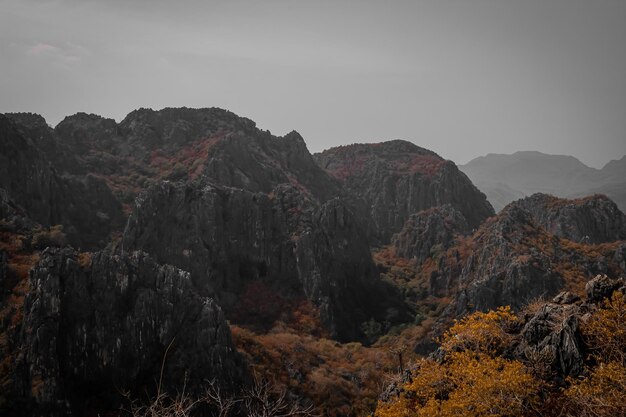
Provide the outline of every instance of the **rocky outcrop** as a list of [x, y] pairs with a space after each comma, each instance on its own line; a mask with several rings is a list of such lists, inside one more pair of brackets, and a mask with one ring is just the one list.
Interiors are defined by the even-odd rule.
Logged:
[[197, 287], [204, 293], [217, 298], [227, 312], [236, 306], [239, 294], [250, 281], [260, 281], [288, 297], [303, 294], [320, 308], [322, 319], [334, 336], [342, 340], [359, 338], [359, 324], [374, 316], [380, 316], [392, 298], [385, 294], [383, 286], [377, 278], [367, 243], [351, 212], [340, 199], [333, 199], [319, 206], [315, 204], [301, 191], [290, 185], [277, 186], [270, 194], [249, 192], [244, 190], [214, 185], [187, 184], [166, 182], [153, 187], [138, 198], [136, 207], [129, 219], [121, 244], [122, 250], [142, 250], [151, 254], [160, 262], [172, 264], [189, 271]]
[[[64, 226], [69, 242], [76, 246], [91, 248], [103, 246], [113, 230], [123, 224], [121, 206], [103, 180], [90, 175], [80, 176], [59, 172], [47, 157], [36, 142], [24, 133], [29, 129], [21, 128], [8, 117], [0, 116], [0, 185], [18, 205], [24, 208], [30, 218], [45, 226], [60, 224]], [[29, 131], [36, 131], [36, 125]], [[40, 142], [50, 140], [39, 138]]]
[[7, 157], [5, 182], [0, 183], [33, 218], [44, 225], [63, 224], [72, 244], [89, 248], [102, 247], [102, 239], [114, 231], [120, 232], [123, 225], [120, 202], [128, 214], [136, 196], [143, 190], [162, 180], [202, 181], [240, 188], [255, 192], [270, 192], [275, 186], [285, 183], [293, 185], [312, 199], [323, 202], [341, 194], [341, 185], [315, 163], [302, 138], [296, 131], [279, 138], [257, 128], [254, 122], [222, 109], [212, 108], [202, 109], [168, 108], [158, 111], [140, 109], [131, 113], [120, 123], [92, 114], [80, 113], [67, 117], [52, 130], [41, 116], [28, 113], [7, 114], [3, 119], [4, 127], [0, 134], [7, 149], [0, 149], [0, 156]]
[[456, 306], [452, 316], [458, 316], [470, 311], [492, 309], [502, 305], [509, 305], [517, 309], [534, 299], [554, 296], [565, 288], [578, 288], [597, 274], [609, 274], [617, 277], [625, 271], [620, 261], [623, 245], [618, 242], [600, 247], [572, 244], [549, 233], [536, 223], [531, 213], [514, 203], [505, 208], [495, 217], [484, 223], [469, 240], [452, 246], [445, 256], [438, 257], [436, 270], [431, 274], [431, 291], [437, 293], [444, 292], [456, 298]]
[[582, 375], [585, 369], [585, 362], [588, 358], [589, 351], [584, 342], [580, 328], [580, 324], [617, 290], [626, 294], [626, 281], [622, 278], [612, 279], [604, 275], [599, 275], [587, 282], [586, 289], [587, 297], [583, 300], [575, 294], [567, 292], [561, 293], [550, 302], [545, 303], [534, 313], [524, 318], [524, 324], [519, 337], [511, 350], [514, 357], [528, 363], [536, 369], [541, 366], [546, 366], [544, 377], [551, 377], [556, 379], [559, 384], [563, 383], [566, 377], [576, 377]]
[[112, 255], [103, 252], [94, 254], [91, 260], [69, 249], [48, 249], [42, 253], [41, 259], [30, 273], [31, 291], [26, 300], [22, 336], [21, 374], [16, 375], [15, 404], [22, 403], [32, 415], [82, 415], [104, 404], [104, 411], [118, 409], [120, 402], [120, 393], [129, 390], [135, 394], [156, 393], [155, 381], [159, 381], [162, 364], [163, 372], [162, 385], [164, 389], [180, 389], [186, 381], [188, 390], [199, 390], [206, 380], [215, 379], [223, 390], [241, 385], [245, 378], [243, 362], [232, 346], [229, 328], [220, 309], [213, 300], [199, 296], [193, 287], [188, 273], [167, 265], [158, 265], [144, 253], [136, 252], [123, 255]]
[[597, 303], [606, 298], [610, 298], [614, 291], [620, 290], [626, 294], [626, 282], [622, 279], [609, 278], [607, 275], [597, 275], [596, 277], [586, 283], [585, 288], [586, 295], [589, 302]]
[[452, 246], [457, 235], [469, 232], [469, 227], [463, 215], [451, 205], [445, 205], [425, 210], [411, 215], [400, 232], [393, 236], [392, 241], [396, 255], [408, 259], [414, 259], [420, 265], [435, 252], [445, 250]]
[[382, 243], [387, 243], [393, 234], [399, 231], [411, 214], [436, 206], [449, 204], [462, 213], [470, 227], [475, 228], [485, 219], [495, 213], [483, 194], [475, 188], [467, 177], [450, 161], [446, 161], [433, 152], [419, 147], [409, 142], [396, 140], [374, 144], [358, 144], [333, 148], [315, 155], [318, 164], [330, 174], [342, 182], [344, 186], [358, 202], [354, 205], [366, 208], [364, 215], [371, 217], [368, 233]]
[[162, 110], [140, 109], [132, 112], [120, 123], [94, 115], [80, 113], [66, 118], [54, 129], [60, 143], [71, 148], [80, 155], [89, 172], [104, 176], [109, 182], [124, 202], [129, 203], [139, 191], [160, 180], [193, 180], [203, 177], [211, 182], [244, 189], [255, 192], [268, 192], [278, 184], [289, 183], [307, 193], [311, 197], [324, 201], [339, 195], [340, 185], [319, 168], [308, 151], [302, 138], [296, 131], [281, 137], [274, 136], [269, 132], [258, 129], [253, 121], [218, 108], [191, 109], [187, 108], [167, 108]]
[[578, 242], [589, 243], [600, 243], [626, 239], [626, 215], [620, 211], [616, 204], [606, 196], [598, 195], [572, 200], [564, 199], [545, 194], [535, 194], [529, 197], [519, 200], [514, 203], [531, 213], [536, 223], [542, 226], [548, 231], [554, 235]]
[[544, 373], [548, 370], [562, 378], [569, 376], [575, 377], [581, 374], [584, 368], [585, 351], [579, 327], [581, 313], [578, 305], [569, 303], [546, 303], [534, 315], [527, 320], [520, 334], [520, 342], [515, 348], [515, 356], [524, 361], [532, 361], [533, 365], [545, 367]]
[[431, 286], [439, 287], [443, 285], [447, 288], [455, 288], [450, 283], [458, 275], [458, 284], [460, 291], [456, 294], [457, 304], [455, 315], [461, 315], [468, 311], [493, 309], [501, 305], [510, 305], [514, 308], [518, 308], [534, 298], [554, 295], [563, 287], [563, 280], [553, 266], [553, 261], [545, 252], [533, 246], [540, 241], [549, 245], [554, 244], [549, 235], [541, 233], [533, 222], [529, 213], [515, 207], [511, 207], [483, 225], [473, 236], [471, 249], [464, 259], [460, 259], [460, 265], [442, 264], [438, 273], [431, 281]]

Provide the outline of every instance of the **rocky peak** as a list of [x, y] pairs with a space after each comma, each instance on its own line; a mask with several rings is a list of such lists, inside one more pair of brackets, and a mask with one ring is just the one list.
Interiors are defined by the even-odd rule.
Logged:
[[52, 129], [41, 115], [34, 113], [7, 113], [4, 115], [21, 127], [28, 130], [30, 132], [30, 136], [37, 140], [47, 140], [52, 133]]
[[471, 227], [476, 227], [487, 217], [493, 215], [493, 210], [485, 198], [457, 168], [452, 162], [446, 161], [433, 152], [427, 150], [405, 141], [391, 141], [374, 144], [359, 144], [333, 148], [315, 155], [317, 163], [330, 174], [342, 182], [344, 186], [356, 201], [355, 206], [361, 207], [368, 213], [362, 213], [370, 218], [369, 233], [378, 243], [387, 243], [392, 235], [400, 230], [410, 215], [428, 208], [449, 203], [462, 213]]
[[60, 171], [61, 167], [54, 164], [36, 142], [7, 117], [0, 115], [0, 135], [3, 139], [0, 143], [0, 185], [16, 203], [25, 209], [29, 217], [45, 226], [63, 224], [69, 240], [73, 245], [93, 248], [102, 245], [114, 228], [119, 227], [122, 223], [121, 205], [115, 199], [110, 190], [102, 180], [93, 176], [73, 176]]
[[400, 232], [393, 236], [392, 243], [398, 256], [408, 259], [415, 259], [419, 265], [434, 253], [433, 251], [447, 250], [454, 242], [455, 237], [459, 234], [467, 233], [470, 229], [463, 215], [450, 204], [441, 206], [430, 208], [411, 215]]
[[69, 249], [46, 249], [30, 275], [31, 291], [26, 300], [21, 344], [23, 353], [19, 366], [23, 374], [16, 377], [13, 400], [23, 399], [32, 415], [83, 415], [95, 406], [94, 399], [105, 405], [105, 411], [118, 411], [122, 399], [119, 393], [129, 389], [135, 395], [155, 394], [163, 363], [163, 388], [174, 391], [184, 385], [193, 392], [200, 390], [205, 382], [215, 379], [225, 391], [240, 386], [246, 379], [244, 363], [233, 347], [228, 326], [220, 309], [213, 300], [198, 296], [187, 273], [170, 266], [157, 264], [145, 254], [137, 252], [117, 256], [102, 252], [91, 255], [79, 254]]
[[373, 167], [399, 174], [417, 172], [425, 174], [435, 173], [444, 160], [435, 153], [420, 147], [410, 142], [401, 140], [394, 140], [386, 142], [369, 144], [353, 144], [332, 148], [315, 155], [316, 159], [320, 165], [332, 175], [345, 182], [349, 182], [369, 169]]
[[622, 213], [614, 202], [604, 195], [597, 195], [576, 199], [569, 199], [559, 198], [546, 194], [537, 193], [529, 197], [516, 201], [514, 204], [528, 211], [536, 222], [554, 235], [578, 242], [593, 243], [600, 243], [626, 239], [626, 215]]
[[111, 150], [115, 145], [114, 139], [118, 137], [117, 130], [117, 124], [115, 120], [102, 117], [94, 114], [81, 113], [77, 113], [67, 117], [58, 124], [54, 130], [56, 135], [60, 142], [72, 148], [74, 152], [80, 155], [92, 150]]
[[120, 130], [129, 142], [150, 151], [158, 148], [166, 153], [174, 151], [188, 143], [204, 138], [211, 137], [219, 132], [252, 132], [257, 130], [254, 122], [246, 118], [240, 117], [229, 111], [217, 108], [192, 109], [183, 107], [184, 108], [166, 108], [157, 111], [143, 108], [129, 113], [119, 125]]

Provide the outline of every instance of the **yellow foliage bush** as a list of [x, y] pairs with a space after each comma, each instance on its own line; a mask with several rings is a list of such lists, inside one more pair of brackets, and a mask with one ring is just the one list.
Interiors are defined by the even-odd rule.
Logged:
[[517, 318], [508, 307], [501, 307], [494, 311], [474, 313], [456, 322], [442, 337], [441, 344], [446, 354], [442, 363], [424, 359], [417, 363], [412, 380], [403, 386], [403, 392], [399, 397], [388, 402], [379, 402], [376, 417], [468, 416], [479, 417], [510, 417], [527, 415], [537, 405], [542, 385], [540, 381], [534, 378], [521, 362], [496, 356], [510, 343], [511, 337], [505, 330], [517, 322]]
[[620, 292], [615, 291], [610, 299], [605, 299], [602, 305], [590, 318], [581, 328], [587, 344], [592, 350], [599, 361], [607, 362], [612, 361], [617, 361], [623, 364], [626, 362], [626, 296]]
[[496, 311], [491, 310], [487, 312], [476, 312], [457, 321], [444, 335], [441, 341], [441, 347], [447, 352], [467, 350], [492, 354], [496, 354], [509, 344], [511, 337], [505, 330], [516, 322], [517, 318], [512, 312], [509, 306], [504, 307], [499, 307]]
[[572, 384], [564, 393], [568, 401], [569, 416], [592, 417], [597, 417], [622, 416], [626, 415], [626, 367], [621, 363], [613, 361], [606, 364], [601, 364], [591, 370], [589, 377], [579, 381], [571, 381]]
[[419, 364], [412, 382], [404, 385], [404, 392], [395, 400], [385, 403], [380, 403], [376, 413], [376, 417], [396, 417], [400, 416], [411, 417], [433, 416], [448, 417], [458, 416], [479, 417], [510, 417], [527, 415], [538, 402], [541, 384], [527, 371], [522, 363], [497, 357], [495, 358], [483, 353], [465, 352], [453, 352], [442, 365], [430, 360], [423, 360]]

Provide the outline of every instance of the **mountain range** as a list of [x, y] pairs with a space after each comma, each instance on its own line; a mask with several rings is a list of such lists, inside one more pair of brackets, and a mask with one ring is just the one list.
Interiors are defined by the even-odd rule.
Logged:
[[537, 193], [548, 193], [559, 197], [574, 198], [596, 194], [603, 194], [615, 201], [622, 211], [626, 211], [626, 155], [617, 160], [612, 160], [601, 169], [589, 167], [574, 157], [561, 155], [551, 155], [533, 151], [523, 151], [510, 154], [490, 154], [476, 158], [459, 167], [484, 194], [497, 212], [512, 201]]
[[[189, 396], [217, 388], [225, 395], [251, 391], [260, 377], [278, 384], [273, 393], [331, 416], [363, 416], [375, 410], [384, 375], [405, 369], [403, 360], [436, 353], [436, 343], [456, 319], [508, 305], [517, 311], [566, 291], [580, 297], [598, 274], [616, 280], [626, 272], [626, 216], [610, 198], [600, 194], [567, 200], [544, 193], [522, 198], [495, 212], [485, 195], [459, 167], [429, 150], [403, 140], [335, 147], [313, 155], [297, 131], [279, 137], [258, 128], [254, 122], [222, 109], [167, 108], [159, 111], [138, 108], [120, 122], [82, 112], [68, 117], [52, 129], [39, 114], [15, 113], [0, 115], [0, 409], [3, 415], [85, 416], [112, 413], [153, 393], [176, 397], [183, 386]], [[573, 349], [556, 329], [542, 329], [551, 342], [533, 341], [526, 345], [577, 355], [575, 371], [555, 362], [550, 376], [582, 375], [584, 348]], [[546, 184], [564, 180], [583, 165], [567, 157], [566, 176], [554, 167]], [[604, 178], [620, 178], [620, 161], [605, 166]], [[568, 335], [581, 338], [577, 326], [569, 326]], [[251, 403], [239, 401], [242, 416]], [[540, 168], [529, 174], [539, 184]]]

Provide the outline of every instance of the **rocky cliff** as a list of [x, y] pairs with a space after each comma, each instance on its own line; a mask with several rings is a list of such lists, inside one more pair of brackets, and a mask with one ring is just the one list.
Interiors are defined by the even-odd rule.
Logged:
[[[52, 146], [51, 138], [44, 135], [48, 133], [40, 124], [40, 119], [33, 117], [19, 119], [34, 120], [33, 125], [28, 129], [22, 127], [7, 117], [0, 115], [0, 188], [4, 188], [15, 202], [23, 207], [32, 219], [45, 226], [60, 224], [64, 226], [64, 232], [72, 244], [88, 248], [102, 247], [108, 240], [112, 232], [123, 224], [121, 205], [114, 197], [105, 182], [91, 175], [75, 175], [59, 170], [60, 166], [49, 159], [44, 150]], [[34, 135], [35, 141], [28, 135]]]
[[78, 254], [72, 249], [51, 249], [44, 251], [30, 274], [30, 290], [25, 302], [23, 323], [19, 336], [20, 353], [14, 373], [8, 414], [53, 415], [83, 415], [95, 412], [114, 411], [123, 403], [120, 393], [128, 390], [135, 395], [156, 395], [156, 384], [162, 382], [163, 389], [178, 389], [186, 383], [191, 392], [201, 389], [205, 381], [215, 379], [224, 390], [239, 386], [246, 377], [246, 371], [242, 360], [232, 346], [229, 328], [220, 309], [213, 300], [199, 296], [193, 287], [188, 273], [170, 266], [158, 265], [144, 253], [136, 252], [123, 255], [113, 255], [103, 252], [92, 254]]
[[[237, 303], [238, 296], [251, 281], [267, 280], [273, 291], [292, 295], [300, 294], [315, 302], [332, 334], [342, 338], [358, 338], [360, 322], [386, 314], [381, 312], [394, 303], [388, 300], [380, 305], [371, 301], [381, 289], [369, 252], [367, 235], [360, 233], [369, 217], [354, 215], [355, 206], [342, 200], [345, 193], [339, 181], [320, 168], [308, 151], [302, 138], [296, 131], [279, 138], [259, 129], [251, 121], [220, 109], [142, 109], [132, 112], [120, 123], [95, 115], [80, 113], [68, 117], [51, 130], [41, 118], [31, 114], [12, 114], [11, 119], [30, 148], [22, 154], [43, 155], [43, 148], [51, 156], [41, 159], [42, 170], [65, 179], [58, 192], [35, 188], [32, 193], [19, 193], [19, 186], [9, 190], [31, 204], [36, 195], [54, 195], [50, 204], [41, 204], [45, 209], [59, 201], [60, 215], [54, 218], [73, 236], [82, 232], [74, 225], [86, 223], [84, 216], [95, 215], [117, 233], [122, 232], [119, 222], [111, 221], [112, 215], [87, 206], [73, 211], [74, 204], [60, 205], [84, 197], [98, 207], [106, 207], [110, 190], [128, 215], [133, 211], [135, 198], [145, 190], [155, 198], [141, 196], [140, 201], [148, 201], [132, 214], [120, 248], [147, 250], [160, 262], [171, 263], [191, 273], [193, 280], [203, 294], [216, 296], [228, 311]], [[176, 181], [187, 184], [187, 191], [174, 191], [160, 181]], [[149, 207], [163, 216], [147, 220]], [[85, 190], [70, 188], [67, 184], [85, 184]]]
[[369, 228], [370, 234], [382, 243], [387, 243], [393, 234], [399, 231], [410, 215], [419, 211], [448, 203], [462, 213], [470, 227], [475, 228], [494, 212], [484, 195], [474, 187], [467, 177], [450, 161], [446, 161], [433, 152], [419, 147], [409, 142], [396, 140], [374, 144], [358, 144], [333, 148], [315, 155], [318, 164], [330, 174], [339, 180], [357, 201], [356, 206], [365, 208], [366, 214], [372, 219]]
[[463, 215], [451, 205], [445, 205], [427, 209], [411, 215], [401, 230], [392, 237], [392, 244], [397, 255], [404, 258], [416, 260], [419, 266], [435, 252], [447, 249], [452, 246], [457, 235], [470, 233], [470, 229]]
[[[462, 314], [467, 311], [484, 310], [502, 305], [509, 305], [517, 309], [535, 299], [555, 296], [560, 290], [567, 289], [580, 293], [586, 282], [597, 274], [606, 274], [616, 277], [625, 272], [618, 260], [623, 249], [623, 243], [618, 241], [601, 246], [597, 245], [576, 244], [549, 233], [536, 223], [532, 215], [521, 207], [514, 203], [507, 207], [496, 217], [485, 223], [471, 238], [472, 250], [460, 267], [461, 271], [459, 277], [460, 291], [456, 297], [456, 315]], [[453, 279], [449, 273], [441, 276]]]
[[122, 250], [144, 250], [161, 262], [170, 263], [190, 272], [193, 280], [203, 293], [216, 297], [228, 312], [234, 310], [241, 294], [251, 282], [260, 282], [288, 298], [304, 295], [320, 308], [322, 319], [334, 336], [344, 340], [359, 338], [359, 325], [373, 316], [381, 316], [389, 304], [396, 304], [376, 276], [367, 243], [351, 212], [340, 199], [333, 199], [321, 205], [314, 204], [302, 191], [290, 185], [280, 185], [268, 194], [209, 184], [202, 185], [166, 182], [153, 187], [139, 197], [121, 241]]
[[529, 197], [519, 200], [515, 204], [530, 212], [536, 223], [542, 226], [549, 232], [557, 236], [578, 242], [595, 243], [609, 242], [626, 239], [626, 217], [612, 200], [605, 196], [598, 195], [572, 200], [560, 198], [545, 194], [535, 194]]
[[[473, 233], [462, 234], [463, 224], [461, 215], [449, 207], [435, 208], [413, 215], [402, 230], [394, 236], [389, 250], [400, 259], [395, 263], [403, 263], [402, 259], [408, 259], [413, 273], [408, 278], [415, 281], [414, 288], [425, 287], [431, 296], [453, 299], [443, 317], [457, 317], [473, 311], [483, 311], [507, 304], [517, 310], [533, 300], [553, 296], [565, 289], [580, 294], [588, 280], [599, 274], [617, 277], [626, 272], [624, 258], [625, 242], [617, 240], [600, 244], [591, 243], [589, 238], [577, 243], [565, 237], [558, 230], [583, 231], [595, 237], [621, 223], [612, 210], [616, 206], [603, 197], [587, 199], [589, 206], [586, 213], [603, 213], [587, 223], [568, 213], [576, 213], [581, 202], [557, 200], [559, 207], [568, 207], [572, 209], [551, 212], [552, 197], [539, 195], [532, 198], [512, 203], [495, 216], [487, 220]], [[560, 228], [541, 226], [542, 219], [549, 219], [557, 224], [561, 222]]]
[[316, 165], [307, 149], [303, 139], [297, 132], [292, 132], [280, 138], [257, 128], [253, 121], [218, 108], [193, 109], [183, 108], [168, 108], [161, 110], [141, 109], [131, 112], [119, 125], [113, 120], [82, 113], [67, 117], [54, 130], [59, 142], [79, 153], [88, 171], [104, 178], [124, 203], [132, 205], [132, 199], [142, 190], [160, 180], [193, 180], [203, 177], [219, 184], [250, 190], [268, 192], [277, 184], [290, 183], [323, 202], [339, 194], [339, 185]]

